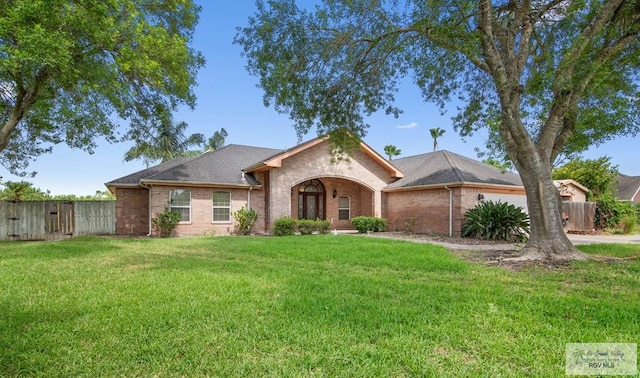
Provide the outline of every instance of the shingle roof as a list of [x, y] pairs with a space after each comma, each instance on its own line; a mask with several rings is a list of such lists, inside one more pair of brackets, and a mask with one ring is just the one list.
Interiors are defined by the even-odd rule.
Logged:
[[617, 197], [619, 199], [628, 201], [633, 199], [640, 189], [640, 176], [629, 176], [622, 174], [618, 174]]
[[145, 169], [144, 169], [111, 181], [105, 184], [106, 186], [113, 185], [139, 185], [141, 179], [152, 176], [159, 173], [163, 172], [188, 161], [194, 158], [180, 157]]
[[[232, 144], [217, 150], [205, 153], [197, 158], [179, 158], [145, 169], [106, 183], [107, 186], [138, 185], [142, 182], [152, 183], [159, 182], [170, 183], [174, 182], [219, 185], [261, 185], [252, 174], [242, 174], [244, 168], [258, 165], [283, 152], [283, 150]], [[411, 188], [409, 187], [463, 183], [471, 183], [522, 186], [519, 176], [509, 172], [503, 173], [497, 168], [448, 151], [439, 151], [394, 160], [390, 163], [403, 173], [404, 177], [387, 186], [386, 189]]]
[[442, 150], [434, 152], [393, 160], [392, 162], [404, 173], [405, 177], [388, 185], [386, 189], [392, 189], [459, 183], [473, 183], [502, 185], [523, 186], [518, 174], [507, 172], [503, 173], [496, 167], [447, 151]]
[[261, 185], [252, 175], [242, 175], [242, 169], [250, 163], [256, 163], [282, 151], [280, 150], [231, 144], [214, 151], [207, 152], [200, 156], [192, 159], [180, 158], [135, 173], [113, 181], [106, 185], [113, 185], [146, 182], [183, 182], [205, 184], [234, 185]]

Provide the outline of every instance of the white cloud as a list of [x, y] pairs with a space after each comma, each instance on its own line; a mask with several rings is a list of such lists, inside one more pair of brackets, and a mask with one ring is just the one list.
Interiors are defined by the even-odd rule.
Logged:
[[400, 125], [396, 126], [397, 128], [402, 129], [414, 128], [418, 126], [416, 122], [411, 122], [411, 123], [404, 125]]

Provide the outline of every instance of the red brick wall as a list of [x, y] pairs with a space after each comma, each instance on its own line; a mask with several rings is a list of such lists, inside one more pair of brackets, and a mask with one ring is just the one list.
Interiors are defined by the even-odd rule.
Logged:
[[[388, 229], [391, 231], [404, 231], [425, 234], [449, 235], [449, 191], [445, 189], [432, 189], [430, 190], [423, 190], [396, 192], [386, 193], [386, 213], [384, 216], [388, 222]], [[454, 234], [460, 234], [461, 221], [459, 211], [459, 200], [455, 199], [459, 196], [460, 188], [454, 189], [454, 221], [453, 228]]]
[[144, 188], [116, 188], [116, 234], [125, 235], [146, 235], [149, 231], [149, 217], [148, 190]]
[[[416, 233], [427, 234], [449, 235], [450, 217], [450, 192], [445, 188], [436, 188], [410, 191], [394, 192], [386, 192], [383, 198], [385, 203], [383, 217], [387, 218], [389, 231], [407, 231]], [[481, 203], [478, 199], [478, 194], [482, 193], [487, 197], [504, 197], [512, 200], [516, 197], [524, 197], [524, 189], [507, 189], [485, 188], [467, 186], [450, 188], [452, 192], [452, 236], [460, 236], [465, 212]]]
[[[163, 212], [169, 203], [169, 191], [176, 189], [183, 189], [191, 191], [191, 222], [179, 223], [174, 232], [174, 236], [223, 235], [228, 235], [234, 233], [234, 226], [235, 222], [232, 216], [230, 222], [213, 222], [212, 217], [212, 197], [214, 191], [225, 191], [231, 193], [231, 213], [241, 209], [243, 207], [247, 208], [248, 194], [248, 188], [244, 189], [186, 187], [160, 186], [155, 186], [151, 188], [152, 192], [152, 217], [157, 214]], [[264, 232], [264, 206], [263, 189], [253, 188], [250, 195], [251, 206], [259, 215], [258, 222], [253, 229], [254, 232]]]

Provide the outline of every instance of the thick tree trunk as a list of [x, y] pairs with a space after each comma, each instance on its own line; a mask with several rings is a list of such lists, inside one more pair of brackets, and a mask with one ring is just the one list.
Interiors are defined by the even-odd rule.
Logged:
[[528, 241], [523, 249], [523, 254], [516, 260], [551, 260], [558, 261], [581, 260], [587, 259], [588, 256], [576, 249], [566, 235], [562, 226], [560, 198], [552, 180], [550, 169], [532, 166], [520, 167], [519, 172], [526, 190], [531, 232]]

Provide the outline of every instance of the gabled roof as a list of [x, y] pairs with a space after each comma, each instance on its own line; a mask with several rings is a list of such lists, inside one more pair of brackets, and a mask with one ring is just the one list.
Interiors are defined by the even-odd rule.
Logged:
[[[244, 171], [248, 173], [253, 172], [262, 172], [274, 168], [281, 167], [283, 160], [326, 141], [329, 139], [329, 136], [323, 136], [311, 140], [298, 145], [291, 149], [282, 151], [260, 162], [246, 167]], [[389, 172], [393, 178], [398, 178], [403, 177], [403, 173], [397, 169], [394, 165], [390, 163], [383, 157], [365, 143], [361, 141], [360, 144], [360, 150], [366, 155], [377, 163]]]
[[633, 200], [640, 190], [640, 176], [630, 176], [622, 174], [619, 174], [618, 177], [617, 194], [617, 198], [621, 200], [629, 201]]
[[196, 158], [180, 158], [149, 168], [110, 182], [106, 184], [108, 187], [128, 185], [151, 184], [165, 184], [178, 183], [182, 184], [240, 186], [256, 186], [262, 184], [249, 174], [243, 174], [242, 169], [249, 162], [260, 161], [281, 151], [274, 149], [255, 147], [231, 144], [214, 151], [207, 152]]
[[586, 193], [590, 191], [590, 190], [578, 182], [572, 179], [563, 179], [561, 180], [553, 180], [554, 183], [556, 187], [558, 187], [572, 185], [580, 189], [581, 190]]
[[473, 184], [523, 187], [519, 175], [509, 172], [502, 173], [498, 168], [445, 150], [397, 159], [391, 162], [405, 174], [403, 178], [388, 185], [385, 189], [387, 191], [423, 187], [462, 184]]

